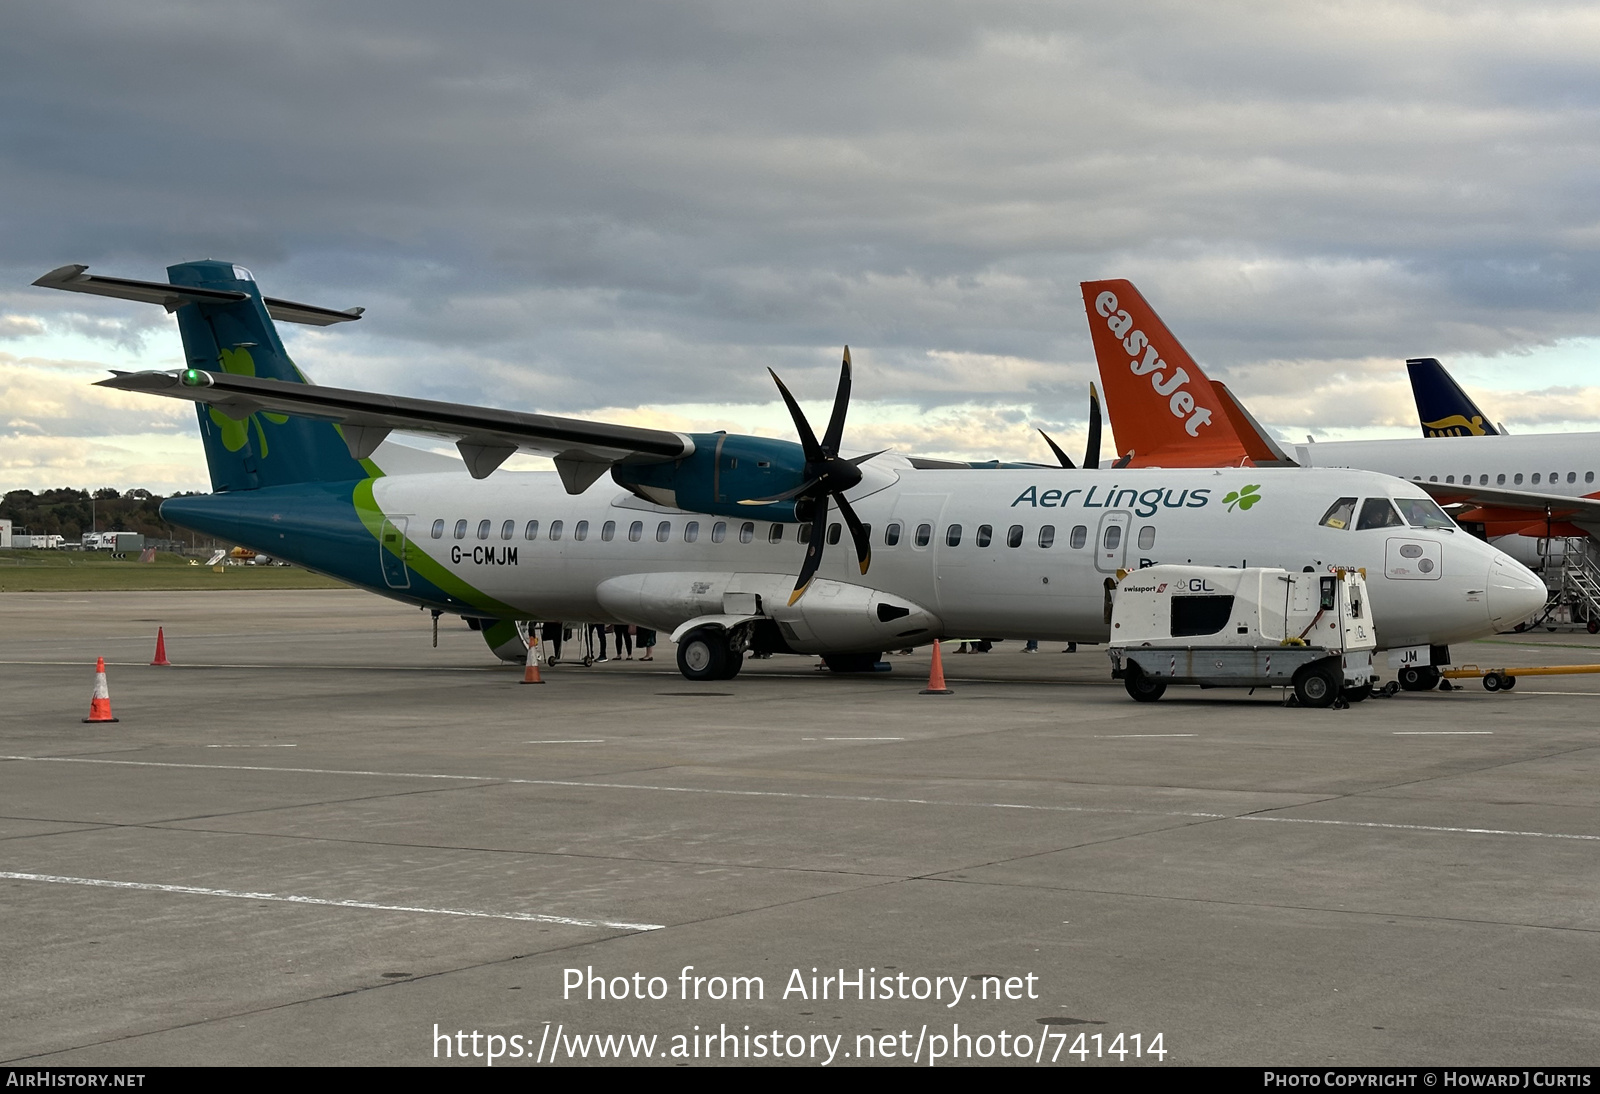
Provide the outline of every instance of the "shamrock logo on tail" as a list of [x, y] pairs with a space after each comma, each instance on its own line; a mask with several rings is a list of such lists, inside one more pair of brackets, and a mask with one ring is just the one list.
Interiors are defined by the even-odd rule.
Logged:
[[1260, 488], [1260, 484], [1247, 484], [1238, 491], [1228, 493], [1223, 500], [1231, 513], [1236, 504], [1241, 511], [1247, 511], [1257, 502], [1262, 499], [1257, 492]]
[[[289, 418], [285, 415], [264, 411], [250, 414], [244, 421], [236, 421], [214, 407], [209, 409], [209, 417], [218, 426], [224, 447], [231, 452], [240, 451], [248, 441], [250, 425], [254, 426], [259, 441], [260, 457], [265, 458], [268, 453], [268, 443], [260, 418], [264, 417], [275, 424], [285, 424]], [[222, 349], [220, 356], [220, 362], [224, 372], [235, 375], [255, 376], [255, 364], [247, 349]]]

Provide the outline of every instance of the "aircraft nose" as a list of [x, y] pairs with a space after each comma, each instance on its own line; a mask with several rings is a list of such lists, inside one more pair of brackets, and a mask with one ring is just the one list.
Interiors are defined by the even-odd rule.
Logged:
[[1531, 617], [1543, 607], [1547, 598], [1547, 590], [1542, 579], [1526, 567], [1501, 553], [1491, 561], [1487, 574], [1486, 595], [1491, 622], [1498, 628], [1506, 628]]

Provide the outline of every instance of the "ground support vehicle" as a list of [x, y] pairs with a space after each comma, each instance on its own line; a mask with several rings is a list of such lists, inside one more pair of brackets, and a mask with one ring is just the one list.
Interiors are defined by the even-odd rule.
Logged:
[[1111, 657], [1114, 679], [1122, 680], [1131, 698], [1155, 702], [1172, 683], [1209, 687], [1292, 687], [1301, 706], [1322, 707], [1365, 699], [1373, 693], [1372, 653], [1376, 641], [1369, 616], [1364, 574], [1357, 570], [1293, 573], [1277, 568], [1224, 568], [1183, 565], [1160, 565], [1121, 574], [1113, 592]]

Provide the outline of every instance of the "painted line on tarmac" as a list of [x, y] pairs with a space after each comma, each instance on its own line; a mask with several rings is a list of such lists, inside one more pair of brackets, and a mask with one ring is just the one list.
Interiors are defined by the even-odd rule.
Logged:
[[902, 741], [907, 739], [903, 737], [826, 737], [821, 740], [828, 741]]
[[1198, 734], [1135, 734], [1113, 735], [1094, 735], [1094, 739], [1135, 739], [1158, 738], [1176, 738], [1197, 737]]
[[1388, 823], [1253, 815], [1235, 817], [1236, 820], [1327, 825], [1430, 832], [1532, 837], [1584, 841], [1600, 841], [1600, 835], [1567, 834], [1530, 831]]
[[962, 802], [876, 796], [676, 786], [451, 774], [303, 768], [257, 765], [235, 765], [123, 760], [83, 757], [45, 757], [0, 755], [0, 761], [72, 763], [218, 771], [232, 771], [433, 780], [588, 789], [613, 789], [724, 796], [856, 802], [874, 804], [905, 804], [965, 808], [985, 808], [1053, 812], [1161, 816], [1204, 819], [1230, 819], [1234, 814], [1207, 812], [1187, 812], [1147, 809], [1073, 806], [991, 802]]
[[0, 879], [132, 890], [226, 897], [230, 898], [383, 911], [530, 922], [591, 928], [603, 928], [642, 932], [664, 929], [665, 925], [619, 922], [533, 913], [485, 911], [382, 904], [373, 902], [320, 898], [290, 894], [280, 894], [54, 875], [0, 871]]
[[1393, 735], [1492, 735], [1494, 731], [1393, 731]]
[[551, 780], [446, 774], [298, 768], [257, 765], [221, 765], [67, 757], [0, 756], [0, 761], [56, 762], [186, 769], [423, 779], [586, 789], [612, 789], [726, 796], [858, 802], [872, 804], [906, 804], [963, 808], [981, 808], [1068, 813], [1159, 816], [1185, 818], [1294, 823], [1467, 834], [1522, 836], [1585, 841], [1600, 841], [1600, 835], [1565, 834], [1545, 832], [1284, 817], [1255, 814], [1242, 815], [1208, 812], [990, 802], [958, 802], [859, 795], [836, 795], [815, 793], [592, 782], [576, 780]]
[[605, 739], [571, 739], [569, 740], [535, 740], [525, 741], [524, 744], [594, 744], [605, 743]]

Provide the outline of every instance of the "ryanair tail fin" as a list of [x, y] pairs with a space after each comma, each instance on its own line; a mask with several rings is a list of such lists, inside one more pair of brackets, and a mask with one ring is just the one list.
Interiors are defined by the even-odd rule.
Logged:
[[[1238, 433], [1226, 400], [1130, 282], [1119, 279], [1081, 283], [1082, 290], [1117, 452], [1133, 466], [1209, 467], [1252, 465], [1255, 454]], [[1257, 445], [1265, 456], [1271, 444]]]
[[[176, 315], [187, 368], [302, 383], [311, 383], [288, 357], [272, 320], [276, 319], [322, 326], [359, 319], [362, 309], [338, 311], [262, 296], [250, 271], [230, 263], [206, 260], [169, 266], [170, 284], [88, 275], [84, 266], [65, 266], [39, 278], [35, 285], [159, 304]], [[196, 406], [214, 492], [235, 491], [308, 482], [334, 482], [364, 479], [370, 474], [333, 423], [275, 413], [243, 403]]]
[[1424, 437], [1499, 435], [1499, 431], [1437, 360], [1433, 358], [1407, 359], [1407, 368]]

